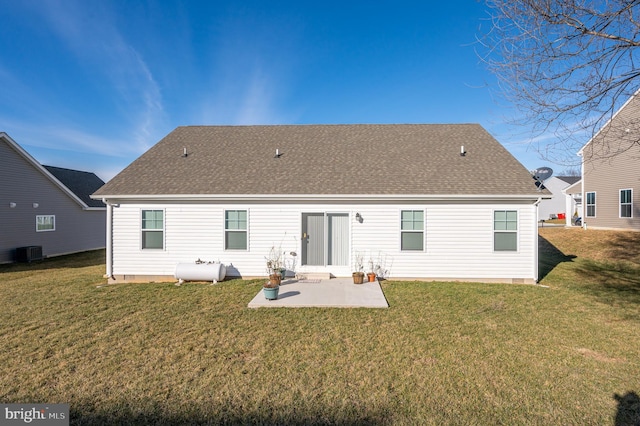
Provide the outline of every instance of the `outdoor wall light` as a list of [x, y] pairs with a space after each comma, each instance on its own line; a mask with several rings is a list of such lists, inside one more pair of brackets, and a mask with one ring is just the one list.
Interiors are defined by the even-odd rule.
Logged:
[[10, 202], [9, 205], [10, 208], [15, 208], [17, 204], [14, 202]]
[[358, 211], [355, 216], [355, 217], [358, 222], [362, 223], [363, 220], [361, 215]]
[[38, 208], [39, 207], [39, 203], [33, 203], [33, 208]]

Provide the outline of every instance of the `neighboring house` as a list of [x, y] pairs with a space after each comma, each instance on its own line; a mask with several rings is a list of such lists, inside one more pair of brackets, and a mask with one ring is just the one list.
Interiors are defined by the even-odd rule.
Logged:
[[582, 189], [583, 210], [582, 221], [584, 227], [606, 229], [626, 229], [640, 231], [640, 92], [636, 92], [613, 116], [578, 153], [582, 158]]
[[[574, 216], [566, 216], [566, 226], [578, 225], [577, 226], [582, 224], [583, 209], [582, 202], [582, 180], [580, 179], [563, 189], [562, 192], [566, 197], [566, 201], [567, 211], [574, 209]], [[577, 224], [576, 219], [581, 219]]]
[[227, 275], [247, 277], [266, 276], [266, 256], [272, 247], [285, 252], [288, 269], [302, 275], [351, 276], [357, 256], [363, 255], [365, 273], [370, 259], [393, 278], [534, 283], [538, 279], [537, 204], [545, 191], [538, 191], [528, 171], [496, 140], [478, 124], [442, 125], [287, 125], [265, 126], [180, 126], [136, 160], [91, 197], [107, 202], [107, 274], [112, 282], [171, 280], [178, 262], [219, 261], [227, 265]]
[[89, 195], [105, 184], [95, 174], [91, 173], [41, 165], [11, 138], [5, 133], [0, 133], [0, 220], [0, 263], [12, 262], [27, 247], [36, 247], [43, 257], [72, 253], [105, 247], [106, 206], [100, 201], [91, 199]]
[[571, 197], [563, 193], [563, 190], [580, 180], [580, 177], [570, 176], [553, 176], [544, 181], [544, 187], [552, 193], [551, 198], [543, 199], [539, 206], [539, 220], [546, 220], [556, 218], [560, 215], [564, 215], [570, 217], [576, 213], [576, 201]]

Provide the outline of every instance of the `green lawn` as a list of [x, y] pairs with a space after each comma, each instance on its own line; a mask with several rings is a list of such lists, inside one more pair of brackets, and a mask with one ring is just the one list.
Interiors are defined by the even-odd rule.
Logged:
[[104, 284], [104, 252], [85, 253], [26, 265], [0, 265], [0, 402], [70, 403], [72, 424], [438, 424], [525, 424], [626, 425], [640, 420], [640, 250], [640, 233], [633, 234], [579, 229], [541, 228], [541, 286], [455, 283], [383, 282], [390, 309], [248, 309], [246, 305], [259, 290], [261, 281], [227, 281], [214, 286], [203, 284]]

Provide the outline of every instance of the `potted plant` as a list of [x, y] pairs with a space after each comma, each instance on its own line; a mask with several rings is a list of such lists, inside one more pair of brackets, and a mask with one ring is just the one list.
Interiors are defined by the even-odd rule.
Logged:
[[364, 281], [363, 262], [363, 258], [361, 254], [357, 253], [355, 255], [355, 272], [352, 273], [353, 280], [354, 284], [362, 284]]
[[375, 282], [377, 275], [375, 271], [376, 269], [374, 265], [374, 261], [371, 257], [368, 262], [369, 267], [369, 271], [367, 274], [368, 282]]
[[282, 266], [282, 252], [272, 247], [268, 257], [266, 257], [267, 270], [269, 275], [269, 280], [263, 286], [263, 291], [266, 299], [271, 300], [277, 299], [282, 278], [281, 272]]

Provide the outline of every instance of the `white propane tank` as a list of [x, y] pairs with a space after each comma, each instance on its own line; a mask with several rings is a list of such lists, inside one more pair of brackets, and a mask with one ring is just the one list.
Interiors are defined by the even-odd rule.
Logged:
[[215, 283], [224, 279], [226, 275], [226, 268], [224, 264], [220, 263], [179, 263], [176, 265], [174, 277], [181, 281], [211, 281]]

